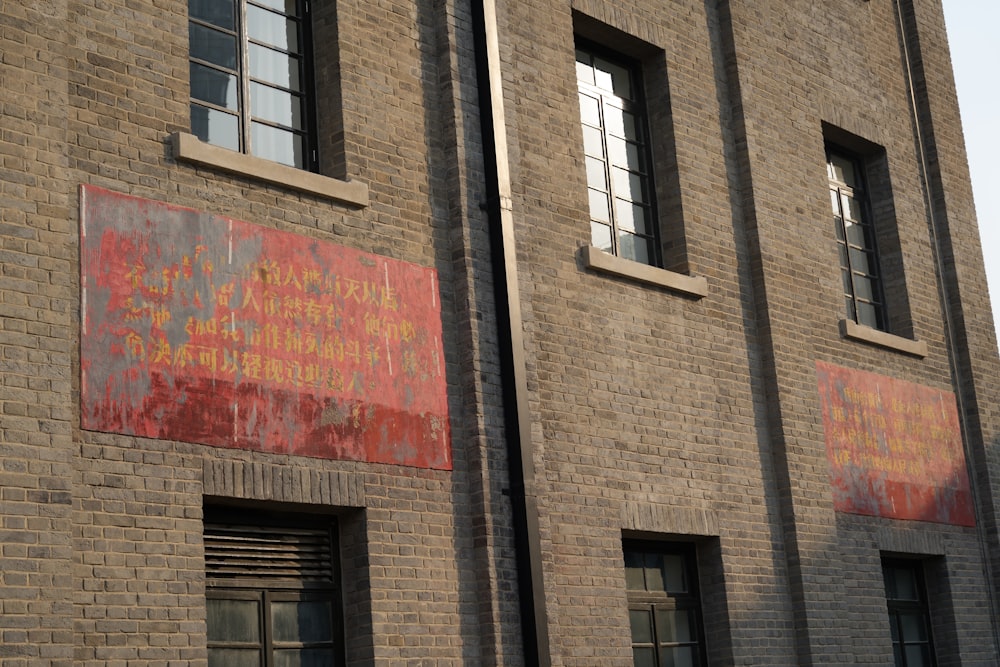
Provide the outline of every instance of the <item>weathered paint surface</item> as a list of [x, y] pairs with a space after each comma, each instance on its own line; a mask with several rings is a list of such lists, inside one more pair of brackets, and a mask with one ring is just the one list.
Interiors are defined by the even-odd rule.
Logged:
[[82, 427], [86, 429], [323, 458], [359, 460], [443, 469], [452, 468], [437, 280], [434, 270], [223, 217], [83, 185], [81, 192], [82, 374]]
[[952, 393], [867, 372], [816, 362], [817, 372], [835, 508], [842, 512], [970, 526], [974, 525], [974, 516], [955, 399]]

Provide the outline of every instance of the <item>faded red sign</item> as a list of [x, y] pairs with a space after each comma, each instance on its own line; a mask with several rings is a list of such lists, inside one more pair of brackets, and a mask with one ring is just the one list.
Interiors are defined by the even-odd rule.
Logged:
[[850, 513], [969, 526], [974, 525], [974, 515], [955, 398], [952, 393], [867, 372], [816, 362], [817, 373], [835, 509]]
[[328, 242], [85, 185], [81, 189], [82, 377], [82, 427], [86, 429], [323, 458], [358, 460], [443, 469], [451, 469], [447, 401], [437, 280], [435, 270], [354, 250]]

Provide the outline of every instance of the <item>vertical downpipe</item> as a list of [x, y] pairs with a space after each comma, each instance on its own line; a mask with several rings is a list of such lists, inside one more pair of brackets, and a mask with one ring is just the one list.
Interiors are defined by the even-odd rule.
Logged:
[[510, 484], [509, 494], [511, 501], [525, 664], [531, 667], [549, 667], [551, 663], [544, 589], [533, 446], [530, 426], [522, 316], [520, 307], [511, 190], [495, 2], [491, 0], [472, 0], [476, 67], [487, 198], [483, 205], [488, 217], [497, 319]]

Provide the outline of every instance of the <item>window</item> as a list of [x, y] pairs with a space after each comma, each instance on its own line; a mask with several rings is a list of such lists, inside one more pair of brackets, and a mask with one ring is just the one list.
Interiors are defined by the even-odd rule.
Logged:
[[309, 52], [310, 34], [306, 0], [188, 0], [192, 132], [203, 141], [298, 168], [315, 170], [317, 161]]
[[208, 667], [317, 667], [343, 664], [343, 654], [335, 524], [329, 519], [310, 519], [294, 515], [262, 515], [254, 511], [252, 518], [237, 514], [206, 511], [204, 534], [207, 586], [206, 591], [208, 654]]
[[843, 289], [848, 319], [866, 326], [883, 331], [888, 329], [887, 315], [880, 269], [880, 260], [876, 245], [876, 231], [873, 224], [870, 201], [866, 188], [862, 162], [850, 154], [828, 146], [827, 151], [827, 167], [836, 236], [838, 242]]
[[654, 198], [652, 187], [650, 149], [641, 84], [641, 70], [631, 62], [607, 54], [584, 43], [576, 46], [576, 66], [588, 188], [592, 244], [601, 250], [620, 257], [659, 266], [661, 262], [655, 222]]
[[694, 545], [684, 544], [645, 542], [625, 542], [624, 556], [634, 661], [635, 667], [698, 667], [705, 665], [705, 650]]
[[896, 667], [931, 667], [935, 664], [931, 636], [926, 589], [924, 584], [922, 562], [916, 560], [884, 559], [882, 564], [885, 589], [895, 663]]

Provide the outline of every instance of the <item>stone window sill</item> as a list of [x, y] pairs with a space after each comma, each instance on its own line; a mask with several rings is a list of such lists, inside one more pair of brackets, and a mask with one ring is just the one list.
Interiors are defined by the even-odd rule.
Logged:
[[854, 340], [922, 358], [927, 357], [927, 347], [926, 342], [911, 339], [895, 335], [859, 324], [851, 320], [843, 319], [840, 323], [840, 333], [843, 338]]
[[176, 160], [200, 165], [301, 191], [359, 208], [367, 206], [369, 201], [367, 184], [357, 181], [344, 181], [301, 170], [206, 143], [191, 134], [179, 132], [171, 135], [169, 139]]
[[580, 249], [584, 267], [596, 271], [659, 287], [691, 297], [702, 299], [708, 294], [707, 279], [702, 276], [691, 276], [625, 259], [612, 255], [592, 246], [586, 246]]

